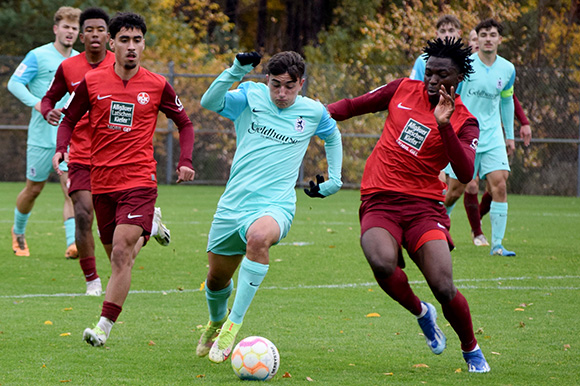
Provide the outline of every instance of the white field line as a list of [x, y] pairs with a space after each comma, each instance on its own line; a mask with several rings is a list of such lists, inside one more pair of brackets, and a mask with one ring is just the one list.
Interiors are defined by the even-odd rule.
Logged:
[[[564, 280], [579, 280], [580, 276], [570, 275], [564, 276], [510, 277], [504, 277], [484, 279], [456, 279], [455, 282], [457, 287], [461, 289], [500, 290], [534, 290], [543, 291], [566, 290], [580, 290], [580, 286], [518, 286], [504, 285], [505, 282], [530, 280], [539, 281]], [[377, 282], [368, 282], [364, 283], [351, 283], [316, 285], [300, 285], [283, 287], [279, 286], [260, 287], [261, 290], [280, 290], [285, 291], [289, 290], [310, 289], [333, 289], [360, 288], [377, 286]], [[56, 294], [34, 294], [0, 295], [0, 299], [44, 298], [59, 297], [67, 297], [84, 296], [84, 293], [58, 293]], [[131, 290], [129, 294], [157, 294], [166, 295], [172, 293], [189, 293], [200, 292], [200, 289], [171, 289], [169, 290]], [[468, 283], [477, 283], [480, 282], [495, 282], [499, 284], [493, 286], [481, 286]], [[426, 281], [411, 281], [410, 284], [415, 285], [426, 285]]]

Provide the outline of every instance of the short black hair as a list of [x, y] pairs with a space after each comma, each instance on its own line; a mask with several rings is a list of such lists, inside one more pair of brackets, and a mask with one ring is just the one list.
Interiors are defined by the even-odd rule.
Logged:
[[301, 55], [293, 51], [285, 51], [276, 54], [270, 58], [266, 66], [267, 74], [277, 75], [281, 75], [287, 72], [294, 82], [303, 78], [305, 71], [305, 62]]
[[144, 18], [140, 15], [135, 13], [129, 12], [119, 12], [112, 18], [109, 24], [109, 31], [112, 39], [116, 38], [116, 34], [123, 28], [130, 29], [139, 29], [142, 33], [144, 37], [147, 30], [146, 24]]
[[493, 18], [489, 18], [480, 22], [474, 29], [479, 34], [480, 29], [490, 29], [494, 27], [496, 28], [499, 34], [499, 35], [503, 36], [502, 31], [503, 33], [503, 25], [494, 19]]
[[474, 73], [474, 70], [471, 64], [474, 61], [470, 58], [471, 52], [471, 47], [462, 45], [462, 38], [457, 39], [446, 37], [444, 41], [442, 39], [438, 38], [432, 41], [428, 41], [426, 46], [423, 51], [426, 55], [426, 61], [431, 57], [450, 58], [457, 67], [459, 74], [463, 74], [466, 79], [468, 75]]
[[86, 9], [80, 14], [80, 18], [79, 22], [81, 31], [82, 33], [84, 22], [89, 19], [103, 19], [108, 27], [110, 20], [109, 15], [105, 11], [100, 8], [95, 7], [91, 7]]

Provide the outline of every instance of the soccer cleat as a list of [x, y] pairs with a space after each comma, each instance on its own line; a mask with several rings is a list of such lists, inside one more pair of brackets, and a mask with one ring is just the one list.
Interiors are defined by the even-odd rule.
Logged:
[[102, 292], [101, 278], [97, 278], [97, 279], [90, 281], [86, 282], [86, 296], [101, 296]]
[[220, 330], [218, 335], [213, 344], [209, 352], [209, 360], [215, 363], [221, 363], [228, 359], [233, 349], [235, 342], [236, 337], [238, 332], [242, 325], [231, 322], [228, 318]]
[[13, 245], [13, 251], [16, 256], [30, 256], [30, 253], [26, 242], [25, 235], [23, 234], [16, 234], [14, 233], [14, 229], [13, 226], [11, 230]]
[[516, 253], [513, 251], [506, 250], [501, 244], [491, 248], [490, 255], [505, 256], [516, 256]]
[[476, 246], [489, 246], [489, 243], [486, 238], [484, 234], [481, 234], [475, 237], [473, 232], [471, 233], [473, 244]]
[[217, 337], [220, 329], [226, 321], [228, 314], [222, 320], [215, 322], [209, 321], [200, 337], [197, 345], [196, 352], [197, 356], [202, 357], [206, 356], [209, 352], [212, 346], [214, 341]]
[[95, 347], [99, 347], [104, 345], [107, 339], [106, 333], [100, 329], [102, 328], [96, 326], [92, 329], [86, 328], [83, 333], [83, 339], [88, 343]]
[[71, 243], [67, 248], [65, 254], [65, 258], [68, 259], [76, 259], [79, 257], [77, 248], [75, 243]]
[[468, 366], [468, 371], [472, 373], [485, 373], [490, 372], [490, 367], [485, 358], [479, 346], [480, 345], [476, 345], [475, 349], [470, 352], [462, 352], [464, 359]]
[[159, 244], [163, 246], [167, 246], [171, 242], [171, 238], [170, 231], [161, 221], [162, 216], [160, 207], [155, 207], [154, 212], [154, 216], [153, 220], [158, 226], [158, 230], [156, 235], [152, 235]]
[[437, 315], [436, 309], [430, 303], [422, 302], [428, 309], [426, 314], [422, 317], [417, 319], [420, 326], [424, 334], [427, 344], [433, 353], [437, 355], [441, 354], [446, 347], [446, 338], [445, 336], [436, 323]]

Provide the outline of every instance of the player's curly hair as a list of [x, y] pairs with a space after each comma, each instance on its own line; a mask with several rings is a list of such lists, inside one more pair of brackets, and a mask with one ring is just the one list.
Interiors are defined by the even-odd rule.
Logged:
[[267, 74], [276, 75], [281, 75], [287, 72], [294, 82], [303, 78], [306, 66], [303, 57], [295, 51], [285, 51], [284, 52], [280, 52], [271, 57], [266, 66]]
[[467, 79], [469, 75], [475, 72], [471, 64], [474, 60], [469, 57], [472, 54], [470, 46], [464, 46], [461, 38], [457, 39], [446, 37], [444, 41], [439, 38], [427, 42], [427, 46], [423, 50], [426, 55], [426, 61], [431, 57], [450, 58], [457, 67], [459, 73], [464, 75]]
[[123, 28], [130, 29], [139, 29], [142, 33], [144, 37], [147, 30], [146, 24], [144, 18], [140, 15], [135, 13], [129, 12], [119, 12], [112, 18], [109, 24], [109, 31], [112, 39], [114, 39], [119, 31]]

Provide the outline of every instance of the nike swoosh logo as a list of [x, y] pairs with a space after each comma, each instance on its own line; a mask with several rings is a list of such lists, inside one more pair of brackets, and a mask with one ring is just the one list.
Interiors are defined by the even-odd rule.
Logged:
[[402, 105], [402, 103], [399, 103], [397, 106], [398, 108], [406, 110], [411, 110], [413, 109]]
[[73, 86], [73, 87], [81, 83], [81, 81], [77, 81], [79, 82], [71, 82], [71, 86]]
[[254, 109], [253, 107], [252, 112], [256, 113], [261, 112], [263, 112], [263, 110], [257, 110], [255, 107]]
[[144, 215], [133, 215], [129, 213], [127, 216], [127, 218], [131, 219], [136, 218], [142, 217]]
[[259, 287], [259, 284], [256, 284], [252, 282], [249, 282], [249, 285], [255, 287]]
[[105, 99], [110, 97], [113, 95], [111, 94], [103, 96], [98, 95], [97, 98], [99, 100]]

